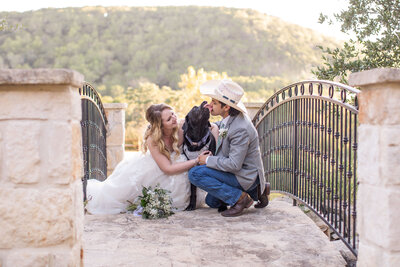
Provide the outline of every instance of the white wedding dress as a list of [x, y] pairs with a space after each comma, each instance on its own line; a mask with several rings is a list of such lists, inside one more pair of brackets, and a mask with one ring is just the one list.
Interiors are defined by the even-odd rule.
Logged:
[[[175, 211], [179, 211], [183, 210], [188, 206], [190, 197], [190, 183], [188, 179], [188, 173], [184, 172], [176, 175], [167, 175], [163, 173], [148, 151], [147, 153], [138, 152], [136, 153], [126, 153], [124, 160], [119, 163], [111, 175], [103, 182], [93, 179], [87, 180], [87, 197], [88, 201], [86, 207], [87, 211], [92, 214], [115, 214], [125, 212], [128, 205], [128, 201], [135, 202], [142, 193], [142, 188], [151, 186], [153, 189], [158, 183], [161, 188], [171, 191], [170, 195], [172, 199], [172, 205]], [[197, 207], [203, 206], [206, 192], [197, 188]], [[187, 160], [183, 154], [175, 158], [175, 152], [171, 156], [172, 162], [179, 162]]]

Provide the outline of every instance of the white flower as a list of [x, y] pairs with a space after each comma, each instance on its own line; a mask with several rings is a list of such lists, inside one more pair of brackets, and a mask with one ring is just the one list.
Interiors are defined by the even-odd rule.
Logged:
[[223, 138], [225, 138], [227, 134], [228, 129], [226, 128], [223, 128], [219, 129], [219, 136]]
[[[142, 191], [143, 195], [139, 197], [137, 201], [142, 207], [141, 213], [142, 217], [146, 219], [150, 219], [165, 218], [173, 214], [172, 208], [171, 206], [172, 200], [169, 195], [170, 191], [165, 190], [160, 188], [157, 184], [154, 190], [150, 187], [143, 187]], [[130, 202], [132, 205], [134, 204]]]
[[156, 216], [158, 212], [157, 209], [151, 209], [150, 212], [151, 215]]

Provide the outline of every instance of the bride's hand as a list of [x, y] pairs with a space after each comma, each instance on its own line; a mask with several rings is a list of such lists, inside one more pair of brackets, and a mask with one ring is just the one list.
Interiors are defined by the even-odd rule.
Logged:
[[210, 129], [212, 132], [215, 128], [218, 132], [219, 127], [218, 129], [218, 127], [215, 123], [210, 123], [211, 125]]
[[199, 164], [199, 157], [198, 157], [192, 161], [194, 161], [194, 166], [198, 166]]
[[217, 140], [218, 140], [219, 129], [217, 125], [215, 123], [211, 123], [211, 129], [210, 127], [211, 132], [213, 135], [216, 141]]

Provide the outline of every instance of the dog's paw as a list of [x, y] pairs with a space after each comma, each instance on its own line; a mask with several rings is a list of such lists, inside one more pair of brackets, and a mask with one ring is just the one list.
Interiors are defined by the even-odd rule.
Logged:
[[222, 205], [218, 208], [218, 212], [222, 212], [226, 210], [227, 210], [227, 206], [226, 205]]
[[196, 209], [196, 205], [192, 203], [191, 203], [186, 207], [185, 211], [192, 211]]

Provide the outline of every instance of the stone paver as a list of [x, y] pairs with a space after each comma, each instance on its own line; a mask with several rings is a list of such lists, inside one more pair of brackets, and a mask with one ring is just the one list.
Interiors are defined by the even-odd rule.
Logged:
[[130, 214], [108, 215], [85, 215], [84, 244], [84, 262], [86, 267], [113, 266], [263, 266], [345, 266], [346, 263], [336, 248], [320, 230], [311, 219], [304, 214], [299, 208], [293, 206], [285, 200], [279, 198], [272, 201], [266, 209], [259, 210], [252, 207], [246, 211], [243, 216], [232, 218], [224, 218], [214, 210], [209, 208], [203, 208], [190, 212], [179, 212], [167, 219], [153, 220], [145, 220]]

